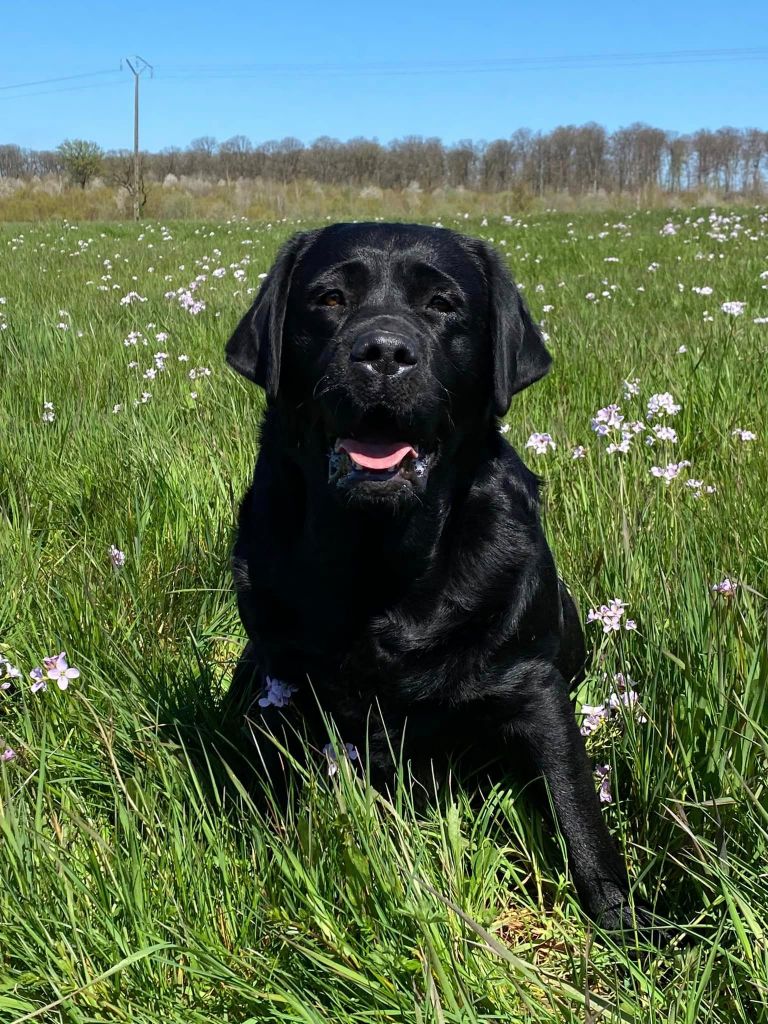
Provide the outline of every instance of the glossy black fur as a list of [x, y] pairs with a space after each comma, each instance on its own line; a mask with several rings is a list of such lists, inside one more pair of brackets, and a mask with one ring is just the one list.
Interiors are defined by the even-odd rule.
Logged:
[[[502, 766], [527, 759], [546, 780], [567, 846], [573, 877], [585, 909], [609, 928], [630, 922], [626, 869], [603, 822], [592, 774], [568, 693], [584, 669], [584, 641], [575, 608], [558, 575], [539, 520], [539, 482], [499, 433], [497, 417], [506, 412], [513, 394], [545, 374], [551, 359], [502, 260], [488, 244], [441, 229], [410, 225], [346, 224], [296, 236], [284, 247], [253, 305], [227, 344], [230, 365], [266, 389], [269, 400], [252, 484], [242, 502], [233, 562], [239, 609], [249, 640], [229, 694], [234, 714], [247, 716], [266, 771], [278, 773], [278, 761], [261, 731], [280, 732], [282, 718], [301, 717], [319, 748], [326, 742], [316, 703], [332, 716], [343, 740], [366, 752], [374, 781], [383, 787], [392, 777], [394, 751], [428, 779], [454, 755]], [[328, 483], [328, 454], [334, 438], [356, 433], [408, 440], [435, 454], [423, 489], [407, 487], [382, 494], [358, 485], [345, 491]], [[373, 363], [355, 363], [351, 347], [365, 334], [403, 338], [417, 363], [387, 377]], [[257, 702], [266, 674], [299, 687], [289, 710], [261, 709]], [[322, 305], [329, 287], [344, 293], [343, 307]], [[432, 308], [434, 290], [451, 298], [449, 312]]]

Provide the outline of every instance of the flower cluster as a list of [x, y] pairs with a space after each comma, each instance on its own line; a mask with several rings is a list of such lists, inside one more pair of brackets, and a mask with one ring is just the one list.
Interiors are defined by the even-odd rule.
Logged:
[[606, 634], [615, 631], [619, 631], [622, 627], [626, 630], [635, 630], [637, 626], [635, 621], [630, 619], [622, 622], [627, 604], [618, 598], [612, 598], [608, 605], [602, 605], [597, 609], [590, 609], [587, 618], [587, 623], [598, 622], [603, 626], [603, 630]]
[[690, 461], [683, 460], [677, 463], [669, 463], [664, 467], [656, 466], [652, 466], [650, 470], [651, 475], [664, 480], [667, 485], [680, 474], [683, 469], [691, 465]]
[[683, 406], [674, 402], [673, 396], [667, 392], [652, 395], [647, 404], [647, 415], [649, 419], [665, 415], [677, 415]]
[[733, 598], [735, 595], [739, 585], [736, 581], [726, 576], [723, 580], [715, 584], [711, 585], [711, 590], [715, 593], [726, 598]]
[[533, 449], [536, 455], [544, 455], [550, 450], [555, 451], [556, 445], [549, 433], [532, 433], [525, 445], [526, 449]]
[[146, 297], [143, 297], [134, 291], [130, 291], [120, 299], [120, 305], [125, 306], [137, 303], [144, 303], [148, 301]]
[[580, 729], [581, 735], [585, 737], [591, 735], [604, 723], [627, 711], [633, 714], [636, 720], [641, 723], [647, 722], [647, 718], [641, 708], [635, 688], [636, 684], [629, 676], [620, 672], [613, 675], [613, 688], [605, 701], [598, 705], [583, 704], [581, 708], [581, 714], [585, 716]]
[[[55, 681], [61, 691], [67, 690], [71, 680], [78, 678], [81, 674], [77, 668], [68, 664], [66, 653], [63, 651], [58, 654], [44, 658], [42, 667], [36, 666], [28, 673], [31, 680], [30, 691], [34, 693], [45, 692], [48, 680]], [[0, 654], [0, 692], [8, 693], [22, 676], [21, 670]], [[0, 762], [10, 762], [17, 758], [17, 752], [0, 739]]]
[[8, 660], [4, 656], [0, 655], [0, 690], [5, 691], [10, 690], [12, 685], [12, 680], [20, 678], [22, 672]]
[[175, 290], [169, 291], [165, 293], [165, 298], [171, 300], [175, 299], [181, 308], [185, 310], [192, 315], [196, 316], [207, 308], [205, 301], [194, 294], [200, 283], [206, 280], [205, 275], [198, 275], [198, 277], [187, 286], [182, 286]]
[[733, 316], [739, 316], [743, 315], [747, 303], [740, 301], [729, 301], [721, 304], [721, 309], [723, 313]]
[[[161, 349], [152, 354], [152, 364], [142, 370], [138, 359], [132, 359], [127, 365], [128, 369], [139, 371], [138, 377], [143, 381], [157, 381], [164, 375], [170, 375], [173, 365], [171, 353]], [[169, 340], [168, 331], [156, 330], [156, 323], [148, 323], [143, 332], [137, 329], [128, 333], [122, 343], [125, 348], [146, 348], [151, 344], [163, 344]], [[200, 366], [187, 371], [187, 376], [192, 381], [212, 376], [211, 368]], [[139, 397], [133, 400], [134, 408], [147, 404], [152, 398], [152, 393], [144, 390]], [[174, 357], [179, 364], [189, 363], [190, 357], [185, 353], [180, 353]], [[112, 407], [113, 415], [122, 412], [124, 407], [122, 403], [115, 403]], [[193, 400], [199, 396], [195, 390], [188, 394]], [[178, 297], [176, 292], [168, 292], [165, 297]], [[150, 332], [154, 332], [154, 340], [152, 342]]]
[[68, 665], [66, 655], [63, 651], [56, 655], [47, 657], [43, 659], [43, 668], [38, 667], [33, 668], [30, 673], [33, 683], [30, 688], [32, 692], [45, 691], [47, 684], [46, 680], [43, 676], [43, 669], [48, 680], [55, 681], [60, 690], [64, 691], [68, 688], [70, 680], [78, 678], [80, 674], [79, 670], [75, 667]]
[[757, 435], [752, 431], [739, 428], [736, 428], [731, 432], [733, 437], [736, 437], [743, 442], [751, 442], [757, 440]]
[[[29, 688], [32, 693], [44, 692], [47, 688], [47, 681], [55, 681], [62, 692], [67, 689], [71, 680], [79, 678], [81, 672], [77, 668], [68, 664], [66, 653], [62, 650], [59, 654], [50, 656], [44, 658], [42, 667], [36, 666], [29, 673], [29, 678], [33, 681]], [[7, 691], [11, 689], [14, 680], [20, 679], [22, 674], [20, 670], [5, 658], [0, 656], [0, 690]]]
[[620, 428], [624, 420], [624, 416], [620, 412], [620, 407], [615, 404], [611, 404], [597, 411], [591, 422], [592, 428], [598, 435], [603, 436], [607, 435], [609, 431]]
[[707, 485], [701, 480], [691, 478], [687, 480], [685, 486], [691, 490], [694, 498], [699, 499], [705, 495], [710, 495], [716, 493], [716, 487], [713, 485]]
[[657, 440], [671, 443], [677, 443], [678, 437], [676, 431], [671, 427], [661, 424], [656, 424], [653, 428], [653, 434], [646, 438], [646, 444], [653, 444]]
[[115, 570], [120, 569], [125, 565], [126, 559], [125, 553], [112, 544], [108, 550], [108, 554], [111, 564]]
[[279, 708], [286, 707], [290, 702], [293, 695], [299, 688], [266, 675], [264, 693], [258, 700], [258, 705], [263, 708], [272, 706]]
[[[332, 777], [339, 771], [338, 762], [338, 756], [333, 744], [329, 742], [323, 748], [323, 755], [326, 757], [328, 777]], [[350, 762], [360, 762], [360, 757], [357, 747], [351, 743], [345, 743], [345, 749], [344, 753]]]
[[605, 764], [596, 766], [595, 773], [599, 781], [598, 797], [601, 803], [611, 803], [613, 800], [610, 783], [610, 778], [612, 770], [610, 764]]
[[[609, 442], [605, 448], [606, 454], [628, 453], [634, 436], [646, 429], [644, 421], [626, 421], [619, 406], [613, 403], [597, 411], [591, 421], [591, 427], [598, 436], [606, 438]], [[625, 395], [637, 393], [633, 390], [637, 385], [637, 381], [625, 381]]]

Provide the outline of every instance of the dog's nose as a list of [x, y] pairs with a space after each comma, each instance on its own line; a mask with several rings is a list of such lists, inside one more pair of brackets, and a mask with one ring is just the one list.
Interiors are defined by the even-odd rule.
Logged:
[[364, 364], [365, 368], [382, 375], [391, 376], [409, 371], [418, 363], [418, 355], [415, 343], [399, 335], [378, 331], [372, 331], [360, 335], [353, 344], [350, 355], [352, 362]]

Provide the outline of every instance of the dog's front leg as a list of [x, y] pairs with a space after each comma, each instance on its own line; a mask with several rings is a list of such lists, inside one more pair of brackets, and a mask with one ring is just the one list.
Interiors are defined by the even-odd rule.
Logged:
[[262, 803], [268, 790], [278, 805], [285, 805], [293, 775], [291, 768], [292, 762], [301, 760], [302, 746], [299, 740], [300, 722], [291, 698], [294, 688], [273, 680], [271, 685], [260, 664], [255, 645], [249, 641], [240, 657], [224, 700], [223, 715], [228, 743], [224, 759], [234, 759], [233, 767], [250, 795]]
[[[565, 681], [557, 670], [538, 666], [531, 671], [529, 698], [508, 728], [509, 738], [522, 739], [534, 764], [546, 781], [559, 826], [566, 842], [572, 875], [583, 906], [590, 915], [604, 927], [611, 929], [633, 927], [633, 914], [628, 902], [629, 885], [625, 865], [604, 821], [583, 739], [579, 732]], [[650, 925], [649, 915], [643, 908], [635, 907], [636, 923], [642, 926]]]

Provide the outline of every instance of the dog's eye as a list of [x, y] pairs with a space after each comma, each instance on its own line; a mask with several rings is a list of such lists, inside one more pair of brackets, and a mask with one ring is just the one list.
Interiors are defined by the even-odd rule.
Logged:
[[444, 295], [436, 294], [430, 300], [427, 305], [427, 308], [444, 313], [452, 312], [454, 308], [452, 304]]
[[345, 304], [345, 299], [343, 293], [339, 290], [335, 289], [322, 294], [318, 299], [318, 304], [329, 307], [344, 306]]

